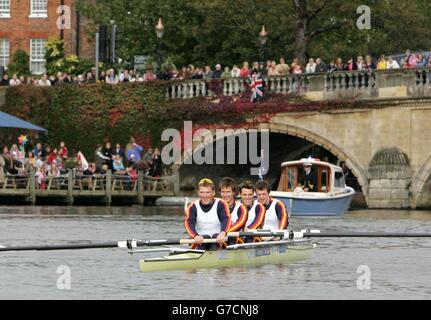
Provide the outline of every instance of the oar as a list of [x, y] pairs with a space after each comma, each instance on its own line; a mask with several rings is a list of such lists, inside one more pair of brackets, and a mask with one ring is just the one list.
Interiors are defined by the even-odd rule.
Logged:
[[[11, 246], [7, 247], [3, 246], [0, 246], [0, 252], [11, 251], [44, 251], [67, 250], [101, 249], [106, 248], [126, 248], [131, 249], [140, 247], [151, 246], [177, 245], [188, 244], [194, 244], [196, 240], [192, 239], [169, 239], [167, 240], [149, 240], [143, 241], [137, 240], [117, 241], [94, 243], [80, 243], [58, 244], [51, 245], [29, 246]], [[204, 239], [202, 243], [215, 243], [218, 241], [215, 239]]]
[[329, 237], [340, 238], [374, 238], [431, 238], [431, 233], [395, 233], [391, 232], [387, 233], [375, 232], [342, 232], [334, 231], [322, 232], [318, 230], [303, 230], [298, 233], [294, 232], [295, 237], [326, 237], [331, 238]]
[[332, 238], [330, 237], [339, 238], [343, 237], [348, 238], [362, 237], [364, 238], [368, 237], [373, 238], [373, 237], [384, 238], [431, 238], [431, 233], [390, 233], [368, 232], [340, 232], [336, 231], [332, 232], [322, 232], [319, 230], [303, 230], [299, 232], [295, 232], [291, 230], [251, 230], [253, 231], [241, 232], [233, 232], [228, 234], [229, 237], [281, 237], [290, 239], [299, 238], [322, 237]]

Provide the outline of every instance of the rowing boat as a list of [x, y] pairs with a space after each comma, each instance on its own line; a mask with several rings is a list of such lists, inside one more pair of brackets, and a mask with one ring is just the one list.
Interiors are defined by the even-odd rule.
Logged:
[[[268, 264], [288, 264], [309, 257], [312, 250], [316, 245], [312, 243], [310, 239], [291, 239], [293, 240], [270, 241], [258, 243], [232, 245], [223, 250], [212, 251], [198, 250], [188, 250], [182, 249], [178, 250], [171, 250], [170, 254], [165, 256], [140, 260], [139, 264], [142, 272], [165, 271], [197, 269], [220, 268], [243, 266], [256, 266]], [[142, 254], [149, 250], [141, 250]]]

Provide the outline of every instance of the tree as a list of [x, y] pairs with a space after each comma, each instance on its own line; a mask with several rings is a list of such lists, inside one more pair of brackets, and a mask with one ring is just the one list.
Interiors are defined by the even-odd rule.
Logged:
[[30, 75], [29, 64], [29, 56], [27, 52], [21, 49], [17, 49], [13, 55], [11, 61], [8, 66], [8, 73], [11, 74], [26, 75]]
[[[424, 0], [412, 0], [408, 2], [401, 0], [251, 0], [164, 0], [156, 2], [149, 0], [92, 0], [80, 5], [80, 10], [92, 20], [94, 24], [108, 24], [111, 19], [115, 20], [122, 40], [119, 44], [118, 56], [127, 61], [133, 61], [133, 54], [148, 54], [154, 56], [156, 44], [155, 26], [159, 17], [163, 19], [165, 30], [163, 40], [163, 57], [168, 58], [179, 66], [191, 63], [200, 65], [221, 63], [230, 66], [246, 61], [257, 61], [259, 57], [259, 32], [263, 24], [269, 32], [268, 40], [265, 48], [269, 58], [278, 60], [281, 56], [290, 59], [297, 56], [304, 63], [309, 56], [321, 56], [327, 60], [340, 56], [344, 57], [359, 54], [371, 54], [375, 56], [381, 53], [389, 54], [403, 51], [407, 48], [416, 49], [431, 49], [431, 40], [427, 35], [427, 18], [431, 11], [431, 2]], [[358, 18], [357, 9], [361, 4], [371, 7], [371, 30], [361, 30], [355, 25]]]

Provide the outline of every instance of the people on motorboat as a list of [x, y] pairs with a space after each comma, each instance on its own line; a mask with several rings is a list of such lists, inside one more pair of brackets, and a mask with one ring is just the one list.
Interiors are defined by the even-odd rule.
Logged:
[[262, 229], [267, 230], [284, 230], [288, 228], [289, 222], [288, 212], [284, 204], [280, 201], [271, 197], [270, 196], [270, 186], [269, 181], [263, 180], [257, 182], [255, 186], [255, 190], [258, 202], [265, 207], [266, 212], [263, 224]]
[[[223, 200], [228, 204], [231, 217], [231, 227], [229, 232], [234, 232], [243, 231], [248, 217], [248, 211], [246, 207], [240, 201], [235, 199], [236, 191], [236, 187], [235, 183], [233, 179], [229, 177], [225, 177], [220, 181], [219, 186], [219, 190], [222, 201]], [[238, 240], [235, 238], [228, 238], [228, 245], [235, 244]]]
[[[205, 178], [200, 181], [198, 185], [198, 193], [199, 199], [192, 203], [187, 209], [187, 213], [185, 221], [185, 227], [187, 232], [195, 241], [194, 249], [207, 250], [215, 250], [222, 247], [225, 244], [227, 232], [231, 229], [231, 218], [228, 204], [224, 200], [215, 197], [215, 186], [212, 180]], [[216, 239], [217, 243], [205, 244], [203, 239], [212, 239]]]
[[306, 192], [316, 192], [317, 183], [317, 179], [316, 172], [312, 169], [312, 165], [310, 162], [306, 162], [305, 164], [304, 162], [303, 169], [304, 169], [300, 177], [299, 183], [300, 182], [302, 186], [302, 189]]
[[[254, 230], [261, 229], [265, 216], [265, 207], [258, 202], [254, 200], [254, 194], [255, 188], [253, 182], [249, 181], [244, 181], [239, 187], [241, 202], [247, 208], [248, 212], [248, 216], [247, 221], [245, 225], [244, 231], [249, 231]], [[245, 237], [245, 242], [252, 242], [259, 240], [255, 237]]]

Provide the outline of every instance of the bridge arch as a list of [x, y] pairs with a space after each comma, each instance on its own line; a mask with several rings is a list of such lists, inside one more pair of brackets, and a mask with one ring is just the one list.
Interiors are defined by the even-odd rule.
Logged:
[[[320, 134], [297, 126], [280, 122], [270, 122], [272, 123], [259, 125], [254, 129], [263, 130], [267, 129], [271, 133], [276, 133], [288, 135], [299, 138], [314, 144], [320, 146], [330, 152], [340, 160], [345, 162], [350, 169], [352, 173], [357, 179], [358, 182], [362, 189], [364, 195], [367, 196], [368, 192], [369, 179], [367, 171], [362, 167], [355, 157], [348, 152], [344, 150], [339, 146]], [[200, 146], [216, 143], [217, 137], [214, 130], [209, 130], [210, 134], [207, 135], [203, 145], [201, 139], [195, 140], [193, 144], [195, 146], [199, 144]], [[225, 135], [222, 139], [226, 138]]]
[[339, 160], [344, 161], [351, 170], [353, 175], [357, 178], [359, 184], [363, 191], [364, 195], [368, 194], [369, 177], [367, 173], [354, 156], [350, 154], [337, 145], [321, 135], [320, 133], [315, 133], [309, 130], [289, 124], [276, 122], [272, 122], [266, 127], [271, 132], [278, 133], [282, 133], [301, 138], [305, 140], [321, 146], [335, 155]]
[[431, 155], [420, 168], [412, 180], [412, 192], [414, 197], [413, 200], [412, 207], [415, 208], [429, 207], [431, 200]]

